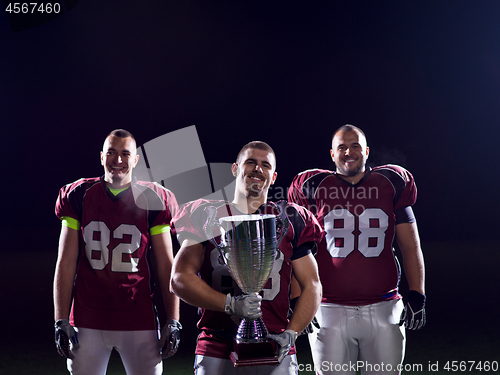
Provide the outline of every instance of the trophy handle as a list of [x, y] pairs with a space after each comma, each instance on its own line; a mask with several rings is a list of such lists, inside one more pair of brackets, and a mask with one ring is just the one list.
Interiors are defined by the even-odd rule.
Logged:
[[288, 232], [289, 227], [290, 223], [289, 219], [286, 213], [286, 207], [287, 203], [284, 199], [276, 203], [272, 202], [268, 202], [278, 210], [278, 214], [276, 217], [276, 222], [277, 232], [279, 233], [279, 237], [277, 239], [277, 248], [280, 244], [281, 240], [285, 237]]
[[217, 209], [213, 206], [207, 206], [204, 210], [207, 214], [207, 218], [206, 222], [204, 226], [204, 232], [207, 237], [218, 250], [219, 254], [218, 260], [220, 264], [226, 264], [225, 259], [224, 252], [223, 252], [221, 244], [216, 241], [213, 234], [213, 230], [216, 228], [220, 228], [220, 222], [217, 216]]

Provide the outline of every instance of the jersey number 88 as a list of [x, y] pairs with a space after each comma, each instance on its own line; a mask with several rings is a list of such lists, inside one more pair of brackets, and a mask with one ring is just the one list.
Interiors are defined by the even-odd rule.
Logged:
[[381, 208], [367, 208], [357, 217], [348, 210], [344, 208], [331, 210], [324, 218], [324, 225], [326, 234], [327, 248], [330, 254], [334, 258], [346, 258], [355, 248], [355, 241], [357, 236], [357, 249], [366, 257], [378, 257], [384, 249], [385, 233], [388, 227], [388, 216]]

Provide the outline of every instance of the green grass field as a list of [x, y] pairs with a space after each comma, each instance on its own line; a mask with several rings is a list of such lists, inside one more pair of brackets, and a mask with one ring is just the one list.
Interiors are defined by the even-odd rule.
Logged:
[[[500, 275], [497, 270], [500, 263], [500, 243], [434, 243], [423, 245], [427, 269], [428, 323], [422, 331], [408, 332], [407, 349], [405, 363], [407, 370], [402, 374], [486, 374], [499, 372], [471, 369], [472, 360], [475, 365], [495, 361], [500, 362], [500, 330], [498, 326], [498, 288], [500, 284]], [[52, 298], [52, 278], [56, 255], [56, 243], [53, 252], [19, 251], [1, 253], [7, 261], [4, 283], [5, 287], [0, 290], [2, 326], [0, 330], [0, 375], [68, 375], [64, 359], [57, 354], [53, 341]], [[195, 326], [195, 314], [192, 308], [184, 305], [182, 309], [184, 329], [182, 333], [181, 349], [173, 358], [164, 361], [164, 373], [168, 375], [184, 375], [193, 374], [193, 349], [197, 332]], [[304, 369], [312, 365], [307, 339], [303, 336], [298, 338], [297, 345], [299, 362]], [[124, 370], [117, 353], [112, 353], [107, 375], [125, 375]], [[301, 371], [300, 374], [313, 374], [313, 371]], [[405, 286], [403, 282], [402, 291], [404, 295]], [[448, 362], [449, 369], [444, 368]]]

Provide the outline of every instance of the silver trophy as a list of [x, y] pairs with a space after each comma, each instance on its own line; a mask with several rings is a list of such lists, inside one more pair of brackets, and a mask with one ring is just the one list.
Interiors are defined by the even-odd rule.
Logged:
[[[207, 236], [219, 251], [219, 258], [228, 268], [232, 277], [240, 288], [246, 294], [258, 294], [266, 283], [271, 273], [279, 244], [288, 231], [289, 225], [289, 220], [285, 212], [286, 201], [282, 201], [277, 204], [269, 203], [279, 211], [278, 215], [266, 214], [237, 215], [217, 218], [217, 211], [215, 207], [207, 207], [208, 218], [204, 229]], [[235, 340], [235, 348], [230, 357], [235, 366], [278, 364], [274, 348], [274, 341], [267, 338], [268, 331], [263, 321], [260, 317], [256, 320], [243, 319], [238, 328]], [[220, 244], [215, 240], [214, 233], [220, 233]]]

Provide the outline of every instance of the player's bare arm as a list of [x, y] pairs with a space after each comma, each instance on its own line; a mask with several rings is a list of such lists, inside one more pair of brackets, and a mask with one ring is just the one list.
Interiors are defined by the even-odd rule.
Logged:
[[299, 333], [303, 331], [312, 320], [318, 309], [321, 301], [322, 289], [318, 274], [318, 270], [316, 261], [312, 254], [308, 254], [308, 255], [292, 261], [293, 272], [296, 280], [300, 287], [301, 293], [297, 300], [294, 310], [287, 328]]
[[54, 297], [54, 317], [55, 321], [62, 319], [68, 319], [70, 311], [74, 279], [78, 262], [79, 248], [79, 231], [62, 225], [60, 234], [58, 256], [55, 272], [53, 289]]
[[293, 300], [293, 299], [298, 297], [300, 294], [301, 293], [300, 286], [294, 276], [293, 274], [292, 276], [290, 288], [291, 291], [290, 295], [290, 299]]
[[425, 270], [423, 254], [421, 248], [417, 225], [416, 223], [403, 223], [396, 225], [396, 239], [403, 256], [403, 266], [410, 290], [414, 290], [422, 294], [425, 294]]
[[151, 242], [156, 261], [156, 267], [159, 280], [161, 287], [163, 300], [165, 305], [167, 319], [173, 319], [178, 321], [180, 319], [179, 310], [179, 306], [180, 304], [179, 299], [175, 294], [170, 291], [169, 282], [170, 284], [171, 273], [173, 262], [173, 249], [170, 231], [157, 234], [151, 236]]
[[174, 260], [172, 271], [171, 283], [170, 284], [171, 290], [185, 302], [194, 306], [215, 311], [224, 311], [226, 296], [210, 287], [207, 283], [198, 276], [198, 273], [201, 269], [203, 263], [205, 250], [204, 246], [200, 243], [190, 239], [185, 239]]

